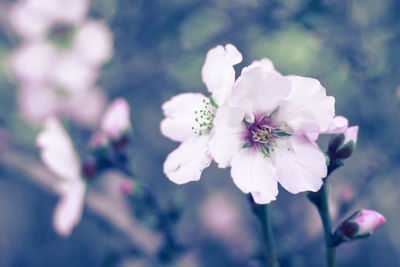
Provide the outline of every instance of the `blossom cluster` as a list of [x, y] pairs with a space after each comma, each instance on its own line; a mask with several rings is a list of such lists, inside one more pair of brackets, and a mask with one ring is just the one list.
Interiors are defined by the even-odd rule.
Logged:
[[164, 164], [164, 172], [171, 181], [180, 184], [199, 180], [202, 172], [214, 160], [220, 168], [231, 167], [231, 175], [236, 186], [245, 193], [250, 193], [257, 204], [265, 204], [275, 200], [278, 193], [278, 182], [291, 193], [319, 190], [327, 173], [326, 157], [315, 142], [320, 134], [340, 134], [351, 133], [356, 139], [358, 127], [348, 127], [348, 120], [341, 116], [335, 116], [334, 97], [326, 95], [326, 90], [318, 80], [308, 77], [280, 75], [270, 60], [266, 58], [254, 62], [242, 70], [240, 75], [236, 80], [234, 66], [242, 61], [242, 55], [232, 44], [217, 46], [209, 51], [202, 69], [202, 77], [207, 89], [212, 95], [208, 97], [199, 93], [183, 93], [174, 97], [161, 106], [166, 117], [161, 123], [161, 130], [163, 134], [173, 140], [181, 143], [179, 147], [169, 154]]
[[9, 17], [9, 24], [21, 38], [22, 42], [10, 57], [9, 63], [11, 71], [19, 86], [18, 102], [22, 115], [33, 123], [40, 123], [50, 116], [66, 116], [85, 126], [94, 126], [99, 119], [105, 106], [105, 95], [96, 84], [100, 66], [111, 59], [113, 52], [112, 35], [108, 27], [102, 22], [87, 18], [89, 6], [89, 0], [20, 0], [10, 8]]
[[[67, 236], [70, 234], [73, 228], [80, 220], [87, 189], [87, 181], [101, 170], [113, 164], [116, 159], [115, 154], [119, 155], [123, 155], [125, 147], [121, 147], [121, 140], [126, 140], [126, 135], [131, 127], [129, 116], [129, 104], [123, 99], [116, 99], [107, 109], [102, 118], [101, 123], [101, 131], [94, 135], [91, 144], [92, 149], [96, 151], [101, 147], [103, 153], [94, 153], [93, 161], [81, 160], [74, 148], [72, 141], [59, 120], [53, 117], [48, 118], [44, 124], [44, 128], [37, 138], [37, 145], [39, 146], [41, 158], [44, 163], [59, 179], [58, 188], [61, 198], [56, 208], [53, 220], [55, 229], [60, 235]], [[103, 160], [109, 160], [109, 165], [103, 164]]]

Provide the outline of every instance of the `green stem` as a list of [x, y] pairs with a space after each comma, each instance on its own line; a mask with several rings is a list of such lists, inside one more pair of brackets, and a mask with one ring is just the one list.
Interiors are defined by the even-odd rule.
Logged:
[[268, 265], [268, 266], [273, 267], [279, 267], [277, 256], [272, 228], [270, 215], [268, 209], [268, 205], [258, 205], [253, 202], [252, 204], [253, 210], [257, 216], [261, 224], [262, 229], [262, 233], [265, 246], [265, 253]]
[[310, 192], [308, 195], [309, 199], [314, 203], [318, 210], [322, 223], [324, 232], [325, 242], [327, 252], [327, 256], [326, 258], [328, 267], [335, 267], [335, 251], [336, 249], [332, 241], [331, 221], [329, 209], [328, 196], [328, 192], [327, 187], [325, 182], [319, 191], [315, 192]]

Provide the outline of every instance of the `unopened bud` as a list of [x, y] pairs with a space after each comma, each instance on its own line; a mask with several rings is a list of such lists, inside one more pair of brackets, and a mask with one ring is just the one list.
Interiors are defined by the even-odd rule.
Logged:
[[119, 99], [114, 100], [107, 109], [103, 118], [101, 125], [101, 130], [113, 139], [117, 139], [127, 131], [131, 128], [130, 119], [130, 112], [129, 105], [126, 100], [122, 98], [117, 98]]
[[334, 234], [334, 238], [337, 244], [344, 241], [349, 241], [354, 239], [366, 237], [372, 234], [375, 229], [380, 225], [386, 221], [383, 215], [374, 210], [361, 209], [353, 214], [339, 225]]
[[124, 194], [129, 195], [133, 194], [134, 190], [134, 185], [133, 181], [126, 181], [121, 184], [121, 192]]
[[101, 149], [107, 147], [109, 144], [109, 140], [107, 136], [103, 133], [97, 133], [91, 138], [90, 143], [90, 147], [96, 150], [97, 149]]
[[83, 161], [81, 167], [82, 175], [87, 179], [94, 177], [98, 170], [96, 159], [92, 156], [87, 156]]
[[356, 146], [358, 131], [359, 126], [348, 127], [342, 134], [340, 134], [332, 136], [328, 146], [328, 154], [331, 160], [338, 160], [345, 159], [349, 157], [350, 157]]

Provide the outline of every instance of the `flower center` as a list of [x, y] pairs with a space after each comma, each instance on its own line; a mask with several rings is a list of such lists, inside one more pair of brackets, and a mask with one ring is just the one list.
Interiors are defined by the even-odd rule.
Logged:
[[248, 134], [247, 137], [247, 142], [245, 146], [258, 148], [264, 155], [264, 156], [268, 157], [271, 150], [273, 152], [276, 146], [276, 139], [285, 137], [290, 136], [290, 134], [281, 129], [278, 125], [275, 125], [270, 116], [262, 116], [254, 121], [253, 123], [247, 125]]
[[48, 32], [48, 40], [57, 48], [61, 50], [65, 50], [65, 49], [69, 48], [72, 42], [75, 31], [75, 29], [73, 25], [69, 24], [56, 24], [50, 28]]
[[194, 110], [195, 116], [195, 124], [192, 128], [195, 134], [200, 136], [206, 134], [208, 134], [211, 130], [213, 125], [213, 121], [215, 117], [215, 113], [216, 109], [212, 103], [209, 100], [203, 99], [203, 108], [199, 110]]

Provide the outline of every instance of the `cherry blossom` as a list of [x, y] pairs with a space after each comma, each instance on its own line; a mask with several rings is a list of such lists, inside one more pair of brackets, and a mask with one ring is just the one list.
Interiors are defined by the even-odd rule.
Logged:
[[[105, 99], [104, 94], [96, 88], [95, 83], [98, 77], [99, 67], [110, 59], [113, 53], [112, 34], [106, 25], [100, 21], [96, 21], [86, 18], [89, 5], [89, 0], [22, 0], [11, 6], [9, 18], [9, 22], [12, 27], [21, 38], [23, 42], [10, 57], [9, 64], [12, 73], [16, 80], [21, 86], [19, 102], [23, 115], [34, 123], [41, 123], [48, 115], [68, 115], [82, 125], [92, 127], [101, 115], [104, 107]], [[77, 112], [83, 115], [76, 116]], [[86, 100], [87, 104], [82, 105]]]
[[166, 117], [161, 123], [161, 130], [162, 134], [171, 139], [181, 143], [179, 147], [169, 154], [164, 164], [164, 172], [170, 180], [178, 184], [199, 180], [203, 170], [210, 165], [212, 158], [208, 151], [208, 147], [209, 135], [213, 127], [214, 116], [218, 106], [223, 104], [230, 99], [230, 91], [235, 79], [235, 73], [233, 66], [241, 62], [242, 57], [238, 50], [231, 44], [227, 44], [225, 47], [217, 46], [209, 51], [202, 69], [202, 75], [203, 81], [206, 85], [208, 90], [212, 95], [208, 97], [200, 93], [184, 93], [180, 94], [163, 104], [162, 109]]
[[334, 115], [334, 98], [326, 96], [325, 89], [318, 80], [306, 77], [294, 76], [282, 76], [273, 67], [272, 63], [265, 59], [256, 62], [243, 70], [242, 74], [232, 88], [231, 101], [219, 108], [213, 121], [214, 126], [209, 145], [209, 151], [216, 162], [223, 168], [231, 166], [231, 175], [236, 186], [246, 193], [251, 193], [256, 203], [265, 204], [275, 200], [278, 193], [278, 182], [287, 190], [293, 194], [305, 191], [318, 191], [322, 184], [322, 180], [327, 174], [326, 160], [324, 155], [315, 142], [319, 134], [325, 131], [331, 126]]
[[84, 201], [86, 193], [86, 185], [84, 181], [81, 177], [81, 172], [80, 161], [74, 150], [71, 140], [59, 121], [54, 118], [48, 118], [45, 123], [43, 131], [38, 135], [37, 144], [39, 146], [41, 158], [46, 167], [56, 175], [59, 179], [57, 184], [59, 193], [61, 198], [55, 210], [53, 218], [53, 224], [56, 231], [63, 236], [69, 236], [72, 230], [80, 221], [82, 214]]

